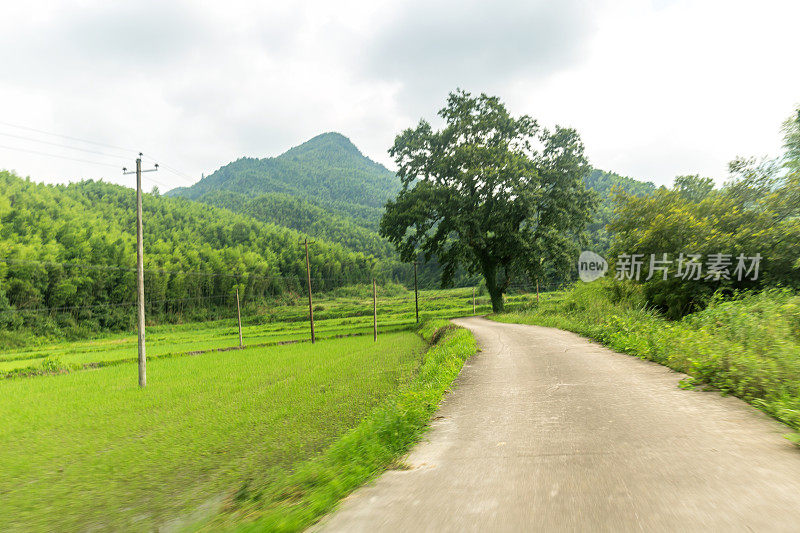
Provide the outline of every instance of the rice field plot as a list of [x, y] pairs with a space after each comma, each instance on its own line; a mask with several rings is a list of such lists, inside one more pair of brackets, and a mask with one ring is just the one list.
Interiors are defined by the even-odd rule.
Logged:
[[[25, 369], [66, 368], [111, 364], [134, 360], [137, 356], [137, 338], [134, 331], [122, 334], [104, 334], [95, 339], [52, 343], [26, 348], [0, 351], [0, 377]], [[151, 325], [147, 330], [147, 354], [149, 359], [186, 354], [193, 352], [225, 349], [238, 346], [238, 331], [236, 319], [229, 319], [180, 324]], [[372, 335], [372, 287], [357, 286], [318, 296], [314, 301], [315, 329], [317, 338], [321, 339], [355, 335]], [[305, 341], [310, 338], [307, 306], [300, 298], [296, 305], [275, 305], [269, 302], [245, 307], [242, 315], [244, 345], [259, 346], [296, 341]], [[419, 291], [420, 320], [473, 315], [472, 288]], [[416, 323], [413, 291], [395, 290], [391, 292], [385, 291], [378, 296], [378, 325], [380, 334], [412, 328]], [[507, 303], [510, 308], [532, 301], [534, 295], [520, 294], [507, 296]], [[476, 313], [486, 313], [491, 311], [487, 295], [478, 295], [476, 299]], [[230, 313], [235, 317], [235, 307]]]
[[246, 348], [241, 350], [184, 357], [156, 359], [148, 364], [148, 388], [138, 389], [135, 364], [123, 364], [61, 375], [0, 381], [0, 531], [91, 530], [150, 530], [166, 526], [186, 525], [216, 510], [221, 499], [249, 485], [262, 486], [288, 475], [296, 465], [315, 456], [413, 378], [421, 362], [426, 343], [413, 332], [381, 334], [376, 344], [370, 336], [325, 340], [312, 344]]

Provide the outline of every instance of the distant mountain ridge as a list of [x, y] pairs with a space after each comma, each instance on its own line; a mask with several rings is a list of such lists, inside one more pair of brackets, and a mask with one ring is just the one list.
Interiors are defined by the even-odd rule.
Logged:
[[345, 217], [364, 227], [376, 229], [386, 201], [395, 197], [402, 185], [393, 172], [363, 155], [349, 139], [340, 133], [328, 132], [316, 136], [276, 157], [266, 158], [241, 158], [224, 166], [190, 187], [174, 189], [166, 194], [201, 201], [205, 195], [222, 191], [237, 193], [251, 199], [267, 194], [277, 193], [296, 197], [334, 214]]

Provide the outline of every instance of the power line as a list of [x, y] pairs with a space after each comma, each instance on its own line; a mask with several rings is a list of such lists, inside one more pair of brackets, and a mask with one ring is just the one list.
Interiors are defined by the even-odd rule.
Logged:
[[134, 150], [100, 142], [74, 137], [50, 132], [38, 129], [0, 121], [0, 124], [11, 127], [48, 135], [62, 138], [86, 143], [124, 151], [128, 153], [136, 151]]
[[[127, 157], [131, 152], [136, 153], [136, 150], [101, 142], [65, 135], [11, 123], [0, 121], [1, 125], [65, 139], [81, 142], [125, 152], [125, 155], [115, 155], [98, 152], [93, 152], [89, 150], [53, 143], [20, 136], [16, 136], [12, 134], [0, 133], [0, 135], [10, 136], [42, 143], [71, 149], [80, 150], [101, 155], [107, 155], [111, 157]], [[172, 173], [186, 180], [191, 184], [195, 183], [197, 179], [174, 167], [161, 163], [161, 165]], [[145, 156], [149, 160], [156, 161], [153, 157]], [[159, 184], [165, 187], [170, 188], [167, 185]], [[50, 154], [40, 154], [44, 156]]]
[[[248, 280], [292, 280], [305, 282], [305, 276], [285, 276], [281, 275], [259, 276], [250, 276], [247, 272], [239, 273], [228, 273], [204, 271], [190, 271], [159, 269], [145, 269], [144, 271], [150, 273], [183, 275], [192, 276], [190, 275], [213, 277], [243, 278], [247, 277]], [[9, 264], [20, 264], [67, 267], [130, 272], [135, 272], [137, 268], [114, 265], [106, 265], [86, 263], [25, 260], [4, 257], [0, 257], [0, 261]], [[362, 280], [349, 278], [345, 276], [337, 277], [312, 277], [312, 281], [335, 281], [351, 283], [371, 283], [371, 278], [366, 278]]]
[[44, 152], [33, 150], [0, 145], [0, 148], [16, 151], [24, 152], [51, 157], [75, 161], [85, 163], [115, 168], [120, 168], [119, 165], [76, 158], [60, 155], [52, 154]]
[[[187, 180], [190, 184], [194, 184], [197, 179], [184, 172], [180, 170], [163, 163], [160, 165], [174, 174]], [[157, 159], [146, 155], [145, 154], [144, 158], [157, 163]]]
[[94, 150], [71, 146], [64, 144], [51, 142], [24, 136], [1, 132], [0, 135], [29, 141], [58, 147], [100, 155], [109, 157], [118, 158], [122, 157], [122, 156]]
[[[135, 302], [123, 302], [121, 303], [106, 303], [83, 306], [42, 307], [37, 308], [29, 307], [16, 307], [12, 309], [8, 309], [0, 312], [6, 312], [13, 313], [17, 312], [26, 313], [54, 312], [97, 309], [133, 307], [138, 304]], [[222, 295], [206, 296], [174, 299], [150, 300], [145, 302], [145, 305], [153, 306], [167, 303], [209, 300], [228, 298], [232, 298], [231, 295], [226, 294]]]

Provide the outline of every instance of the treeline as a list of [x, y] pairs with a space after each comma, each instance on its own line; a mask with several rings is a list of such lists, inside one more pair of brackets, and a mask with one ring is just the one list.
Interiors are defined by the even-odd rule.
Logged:
[[349, 219], [335, 214], [309, 202], [300, 197], [279, 193], [269, 193], [254, 198], [250, 198], [242, 194], [229, 191], [216, 191], [198, 198], [201, 202], [241, 213], [263, 222], [267, 222], [297, 230], [312, 236], [341, 244], [354, 251], [358, 251], [384, 259], [396, 259], [397, 255], [392, 245], [375, 232], [358, 225]]
[[653, 183], [640, 181], [619, 175], [613, 172], [608, 172], [593, 168], [584, 179], [584, 183], [587, 189], [593, 190], [597, 195], [598, 203], [592, 221], [586, 228], [587, 248], [597, 253], [605, 254], [611, 246], [612, 237], [607, 230], [607, 225], [614, 219], [614, 211], [618, 203], [618, 193], [624, 193], [629, 196], [640, 197], [651, 194], [657, 189]]
[[[135, 303], [135, 191], [109, 183], [86, 181], [65, 186], [37, 184], [8, 172], [0, 172], [0, 329], [5, 331], [26, 328], [55, 329], [72, 326], [90, 330], [128, 328], [132, 323], [130, 304]], [[299, 232], [196, 202], [145, 193], [143, 202], [144, 222], [146, 299], [154, 319], [177, 318], [222, 304], [228, 305], [237, 288], [245, 301], [305, 289], [305, 257]], [[310, 256], [315, 288], [325, 290], [371, 279], [371, 275], [386, 276], [373, 257], [349, 250], [342, 246], [315, 237]]]
[[[730, 164], [730, 180], [717, 189], [711, 179], [694, 175], [677, 177], [672, 188], [661, 187], [650, 195], [638, 196], [622, 192], [618, 195], [614, 220], [607, 226], [614, 238], [610, 256], [617, 259], [612, 271], [618, 269], [621, 255], [641, 254], [643, 261], [642, 275], [647, 303], [676, 318], [704, 307], [713, 295], [732, 296], [740, 291], [779, 287], [800, 288], [800, 110], [784, 124], [785, 151], [781, 156], [771, 160], [737, 159]], [[665, 278], [663, 270], [646, 281], [651, 256], [661, 260], [666, 252], [671, 268]], [[686, 272], [686, 258], [698, 256], [700, 274]], [[743, 276], [737, 270], [740, 258], [750, 272]], [[752, 268], [757, 261], [759, 269]]]

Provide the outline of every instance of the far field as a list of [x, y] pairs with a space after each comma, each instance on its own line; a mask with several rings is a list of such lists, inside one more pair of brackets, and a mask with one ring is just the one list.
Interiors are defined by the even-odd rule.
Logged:
[[[45, 368], [70, 368], [114, 364], [134, 360], [137, 356], [137, 338], [134, 331], [121, 334], [106, 334], [93, 339], [70, 342], [46, 342], [21, 348], [0, 350], [0, 377], [15, 372], [38, 372]], [[231, 318], [207, 322], [152, 326], [147, 329], [147, 359], [185, 354], [189, 352], [224, 349], [239, 346], [235, 307], [229, 311]], [[361, 286], [341, 289], [332, 294], [322, 295], [314, 299], [316, 337], [320, 339], [354, 335], [371, 335], [373, 326], [371, 288]], [[300, 297], [295, 305], [266, 305], [242, 310], [244, 344], [251, 347], [272, 345], [290, 341], [306, 341], [310, 339], [307, 303]], [[378, 293], [378, 333], [406, 330], [416, 325], [413, 291], [408, 291], [393, 285], [394, 290]], [[420, 320], [433, 318], [467, 316], [473, 314], [471, 288], [419, 291]], [[508, 296], [507, 301], [512, 309], [536, 296], [520, 294]], [[488, 296], [478, 295], [476, 299], [476, 313], [491, 312]]]

